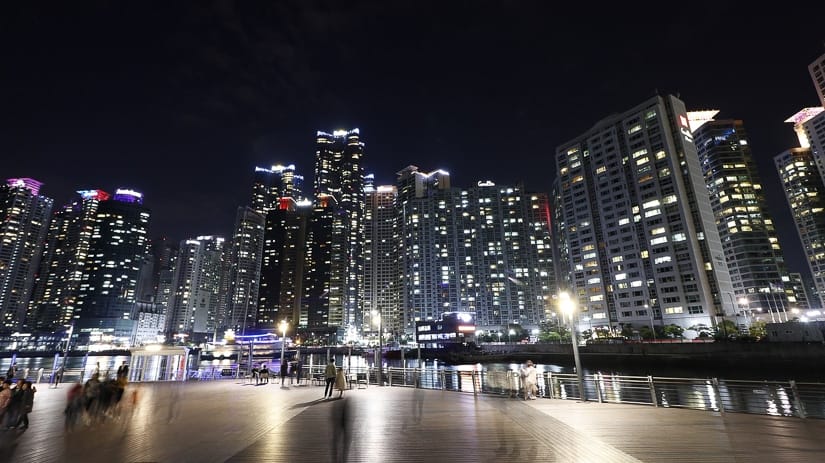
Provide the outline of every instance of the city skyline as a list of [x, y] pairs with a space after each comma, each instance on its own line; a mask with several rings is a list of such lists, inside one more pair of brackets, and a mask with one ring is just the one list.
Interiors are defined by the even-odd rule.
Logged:
[[[721, 3], [708, 10], [695, 3], [690, 11], [654, 10], [612, 11], [610, 6], [585, 29], [577, 25], [582, 13], [527, 1], [517, 5], [482, 2], [472, 8], [435, 4], [432, 17], [425, 3], [361, 3], [344, 11], [302, 3], [274, 5], [246, 3], [191, 6], [56, 5], [46, 11], [24, 5], [13, 6], [3, 22], [7, 33], [17, 34], [9, 65], [17, 72], [4, 74], [1, 93], [4, 107], [0, 141], [6, 177], [30, 177], [44, 182], [43, 193], [62, 206], [75, 190], [125, 186], [144, 192], [152, 213], [151, 236], [169, 235], [174, 241], [205, 234], [229, 235], [237, 206], [249, 204], [249, 186], [255, 166], [297, 164], [297, 174], [312, 177], [314, 131], [359, 127], [366, 136], [364, 171], [375, 173], [377, 185], [395, 183], [395, 173], [410, 164], [450, 171], [455, 185], [468, 186], [482, 179], [510, 185], [523, 182], [527, 190], [549, 192], [554, 175], [552, 157], [555, 148], [606, 117], [658, 92], [679, 94], [690, 110], [717, 108], [723, 118], [742, 119], [749, 129], [754, 154], [766, 185], [779, 184], [771, 158], [796, 144], [793, 129], [783, 121], [800, 108], [817, 104], [806, 67], [823, 52], [821, 33], [799, 26], [801, 15], [814, 15], [816, 7], [740, 11], [734, 3]], [[768, 195], [768, 203], [777, 221], [788, 263], [802, 262], [783, 196]]]

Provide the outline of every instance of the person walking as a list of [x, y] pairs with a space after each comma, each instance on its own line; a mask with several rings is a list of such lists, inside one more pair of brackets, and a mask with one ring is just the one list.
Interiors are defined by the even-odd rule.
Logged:
[[326, 385], [325, 388], [324, 398], [331, 398], [334, 389], [334, 385], [336, 378], [337, 373], [334, 361], [334, 359], [330, 359], [325, 369], [325, 373], [324, 373]]
[[34, 395], [36, 393], [36, 389], [33, 385], [31, 381], [27, 381], [23, 384], [21, 393], [22, 395], [22, 407], [19, 413], [19, 417], [15, 425], [19, 429], [24, 430], [28, 428], [29, 424], [28, 414], [32, 411], [33, 407]]
[[520, 374], [522, 383], [524, 400], [536, 400], [535, 396], [537, 387], [537, 375], [536, 370], [531, 360], [527, 360], [526, 365], [520, 369]]

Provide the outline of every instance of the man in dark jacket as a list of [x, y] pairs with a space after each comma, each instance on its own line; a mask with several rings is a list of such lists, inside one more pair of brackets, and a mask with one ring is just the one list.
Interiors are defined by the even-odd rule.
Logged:
[[32, 411], [34, 396], [36, 390], [31, 381], [26, 381], [22, 387], [21, 393], [22, 397], [21, 402], [21, 407], [18, 420], [15, 426], [16, 428], [24, 430], [28, 428], [29, 424], [28, 414]]

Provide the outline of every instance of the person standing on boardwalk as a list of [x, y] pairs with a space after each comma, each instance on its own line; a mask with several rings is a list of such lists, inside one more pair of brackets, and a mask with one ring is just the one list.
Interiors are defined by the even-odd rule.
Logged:
[[288, 366], [289, 366], [288, 362], [282, 362], [280, 366], [280, 383], [282, 387], [284, 386], [286, 377], [288, 376]]
[[326, 383], [324, 397], [327, 398], [331, 398], [334, 389], [334, 385], [336, 378], [337, 371], [335, 366], [334, 359], [330, 359], [325, 369], [325, 373], [324, 374]]
[[347, 389], [347, 381], [345, 376], [343, 372], [343, 368], [339, 367], [336, 374], [335, 381], [335, 387], [339, 392], [339, 398], [343, 396], [344, 389]]
[[520, 374], [523, 388], [524, 400], [536, 400], [535, 396], [537, 387], [537, 377], [536, 370], [531, 360], [527, 360], [526, 365], [520, 369]]

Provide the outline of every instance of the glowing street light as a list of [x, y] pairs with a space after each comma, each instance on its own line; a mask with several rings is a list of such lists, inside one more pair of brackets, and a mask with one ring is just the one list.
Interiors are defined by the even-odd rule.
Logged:
[[510, 328], [508, 332], [508, 343], [512, 343], [511, 339], [511, 335], [512, 336], [516, 334], [514, 329]]
[[[286, 340], [285, 335], [288, 325], [287, 321], [284, 319], [280, 322], [279, 326], [282, 334], [281, 341], [282, 346], [281, 347], [280, 365], [284, 365], [285, 355], [285, 344]], [[280, 381], [283, 382], [283, 379]], [[282, 386], [283, 388], [283, 383]]]
[[383, 386], [382, 370], [383, 368], [383, 333], [382, 320], [380, 312], [376, 310], [372, 311], [373, 320], [377, 320], [378, 324], [379, 336], [379, 343], [378, 350], [375, 351], [375, 360], [374, 360], [376, 367], [378, 385]]
[[574, 357], [575, 366], [581, 399], [586, 401], [587, 400], [584, 388], [583, 378], [579, 354], [578, 347], [578, 343], [576, 334], [577, 328], [573, 319], [573, 315], [575, 310], [575, 304], [567, 292], [561, 292], [559, 295], [560, 303], [560, 307], [564, 313], [570, 317], [571, 331], [571, 339]]

